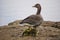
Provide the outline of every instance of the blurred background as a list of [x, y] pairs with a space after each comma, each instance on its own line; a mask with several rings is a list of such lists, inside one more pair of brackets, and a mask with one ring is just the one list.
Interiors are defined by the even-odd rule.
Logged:
[[56, 21], [54, 22], [59, 21], [60, 21], [60, 0], [0, 0], [0, 26], [3, 25], [5, 25], [16, 20], [22, 20], [28, 16], [34, 14], [36, 14], [36, 10], [37, 12], [36, 8], [31, 7], [33, 6], [37, 3], [40, 3], [42, 8], [41, 14], [44, 20], [47, 21]]

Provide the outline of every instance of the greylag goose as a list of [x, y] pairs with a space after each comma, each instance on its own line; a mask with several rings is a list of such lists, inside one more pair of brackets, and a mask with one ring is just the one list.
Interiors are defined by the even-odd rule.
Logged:
[[24, 20], [23, 19], [21, 23], [20, 21], [20, 24], [27, 23], [31, 25], [33, 25], [34, 29], [35, 28], [41, 24], [43, 20], [43, 19], [40, 13], [41, 11], [41, 5], [39, 4], [34, 4], [36, 5], [32, 7], [38, 8], [37, 9], [37, 11], [36, 15], [31, 15], [26, 18]]

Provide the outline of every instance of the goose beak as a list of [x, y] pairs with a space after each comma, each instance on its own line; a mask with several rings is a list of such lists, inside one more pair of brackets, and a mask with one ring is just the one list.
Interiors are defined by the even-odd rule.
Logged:
[[36, 6], [31, 6], [34, 7]]

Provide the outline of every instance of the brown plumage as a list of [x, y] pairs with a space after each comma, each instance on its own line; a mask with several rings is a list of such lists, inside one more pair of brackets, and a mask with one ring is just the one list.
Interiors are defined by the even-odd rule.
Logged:
[[37, 8], [37, 12], [36, 15], [31, 15], [23, 20], [22, 19], [22, 23], [21, 21], [20, 24], [27, 23], [33, 25], [34, 28], [35, 26], [35, 28], [41, 24], [43, 20], [43, 19], [40, 13], [41, 12], [41, 8], [40, 4], [36, 4], [35, 6], [32, 6]]

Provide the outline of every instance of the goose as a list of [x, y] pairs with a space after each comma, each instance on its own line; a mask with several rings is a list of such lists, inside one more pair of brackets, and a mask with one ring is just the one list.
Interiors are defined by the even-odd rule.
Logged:
[[41, 13], [41, 5], [37, 3], [37, 5], [36, 3], [33, 7], [37, 8], [37, 13], [35, 15], [31, 15], [26, 18], [19, 23], [22, 24], [27, 23], [34, 26], [32, 27], [35, 28], [40, 25], [43, 21], [43, 19], [40, 13]]

